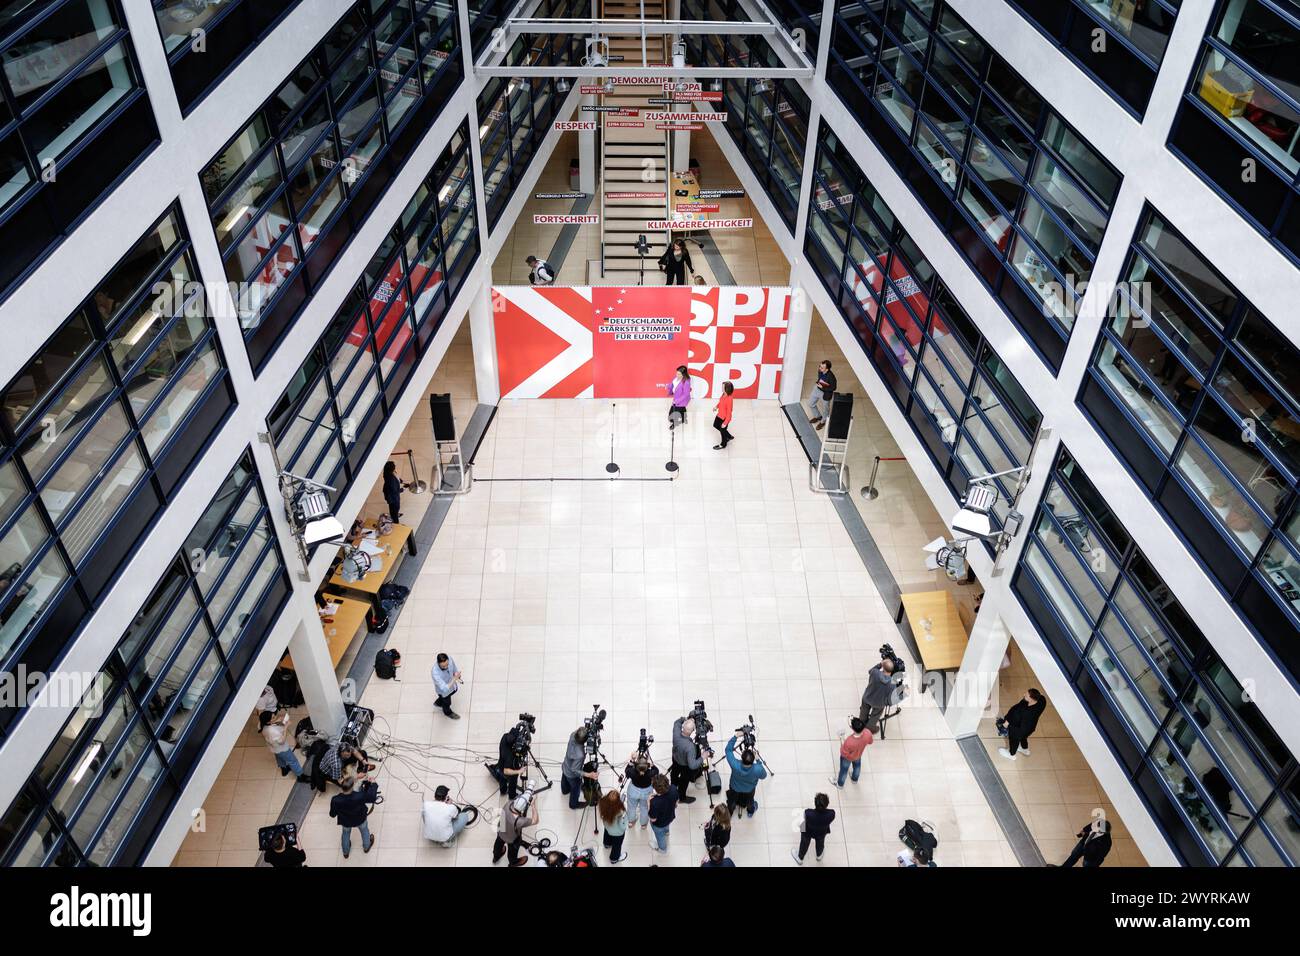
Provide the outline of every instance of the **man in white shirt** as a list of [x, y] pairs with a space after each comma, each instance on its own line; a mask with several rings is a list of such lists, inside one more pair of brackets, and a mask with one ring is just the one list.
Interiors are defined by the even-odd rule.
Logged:
[[460, 716], [451, 709], [451, 699], [464, 679], [454, 660], [445, 653], [438, 653], [431, 675], [436, 694], [435, 706], [441, 709], [446, 716], [454, 720]]
[[471, 815], [468, 809], [462, 810], [449, 800], [449, 789], [445, 786], [440, 786], [435, 789], [433, 801], [425, 801], [422, 806], [423, 831], [425, 838], [438, 843], [444, 847], [450, 848], [457, 835], [468, 825]]
[[555, 284], [555, 272], [552, 266], [546, 261], [530, 255], [525, 260], [531, 271], [529, 277], [530, 284], [547, 286]]

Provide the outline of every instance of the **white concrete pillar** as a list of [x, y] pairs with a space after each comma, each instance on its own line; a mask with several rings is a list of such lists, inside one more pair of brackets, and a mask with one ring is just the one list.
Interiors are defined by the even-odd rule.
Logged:
[[1000, 667], [1010, 643], [1010, 635], [993, 601], [986, 598], [976, 617], [954, 686], [950, 690], [945, 717], [955, 737], [968, 736], [977, 733], [979, 722], [987, 711], [991, 697], [996, 691]]
[[333, 733], [342, 728], [345, 718], [342, 695], [321, 624], [312, 602], [310, 617], [299, 622], [289, 640], [289, 650], [298, 682], [314, 727], [324, 732]]
[[489, 265], [482, 262], [477, 271], [481, 288], [471, 298], [468, 313], [474, 359], [475, 375], [478, 403], [496, 405], [500, 398], [500, 384], [496, 353], [493, 302]]
[[803, 380], [813, 316], [811, 299], [804, 290], [796, 284], [792, 274], [789, 320], [784, 342], [780, 392], [781, 404], [798, 403], [802, 398]]
[[[578, 138], [580, 173], [580, 191], [594, 198], [597, 188], [597, 176], [599, 169], [599, 159], [597, 153], [597, 131], [579, 131]], [[577, 121], [593, 120], [599, 123], [602, 114], [579, 109]], [[592, 94], [584, 94], [581, 98], [581, 106], [596, 106], [596, 97]], [[590, 211], [597, 211], [600, 203], [593, 203]], [[594, 83], [594, 80], [578, 79], [579, 83]]]

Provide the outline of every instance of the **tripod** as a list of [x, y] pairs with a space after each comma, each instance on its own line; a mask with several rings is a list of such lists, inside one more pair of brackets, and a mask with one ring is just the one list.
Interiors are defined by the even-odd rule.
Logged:
[[[579, 841], [585, 825], [585, 819], [589, 810], [593, 810], [593, 836], [599, 836], [599, 813], [594, 810], [602, 795], [598, 777], [588, 782], [585, 777], [582, 785], [584, 793], [589, 792], [592, 796], [584, 802], [572, 843], [570, 857], [576, 856], [579, 846]], [[598, 748], [598, 744], [593, 750], [597, 775], [602, 764], [613, 771], [618, 781], [618, 788], [622, 788], [625, 778]]]

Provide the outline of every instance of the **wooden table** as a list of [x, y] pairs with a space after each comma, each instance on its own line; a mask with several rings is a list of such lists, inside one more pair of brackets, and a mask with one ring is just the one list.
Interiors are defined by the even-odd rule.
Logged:
[[394, 575], [403, 560], [412, 531], [410, 527], [396, 523], [388, 535], [370, 539], [380, 546], [388, 546], [392, 553], [379, 556], [383, 566], [378, 570], [372, 570], [361, 579], [353, 583], [342, 579], [341, 570], [336, 570], [327, 583], [332, 589], [344, 593], [353, 592], [353, 596], [367, 601], [378, 610], [378, 593], [381, 586]]
[[[688, 173], [673, 173], [671, 179], [672, 220], [687, 220], [700, 222], [710, 219], [709, 214], [688, 212], [678, 213], [677, 209], [678, 203], [686, 203], [699, 202], [699, 194], [700, 188], [696, 176]], [[676, 195], [679, 190], [685, 191], [688, 195], [684, 196]], [[692, 231], [688, 229], [679, 231]]]
[[[339, 606], [332, 616], [332, 623], [321, 622], [323, 636], [329, 648], [332, 664], [336, 669], [355, 637], [366, 625], [366, 617], [370, 607], [367, 602], [327, 593], [322, 596]], [[286, 652], [281, 661], [281, 666], [293, 669], [292, 657]]]
[[[906, 593], [901, 594], [901, 599], [922, 659], [921, 663], [925, 670], [951, 670], [960, 668], [969, 637], [950, 590], [938, 590]], [[925, 630], [922, 620], [930, 621], [930, 630]]]

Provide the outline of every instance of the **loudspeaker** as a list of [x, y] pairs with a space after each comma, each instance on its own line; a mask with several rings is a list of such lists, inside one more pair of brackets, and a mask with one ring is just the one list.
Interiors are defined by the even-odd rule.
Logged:
[[847, 440], [852, 417], [853, 399], [853, 393], [841, 393], [835, 392], [832, 399], [829, 420], [826, 430], [826, 438], [833, 440]]
[[440, 394], [430, 394], [429, 402], [435, 441], [455, 441], [457, 437], [449, 392]]

